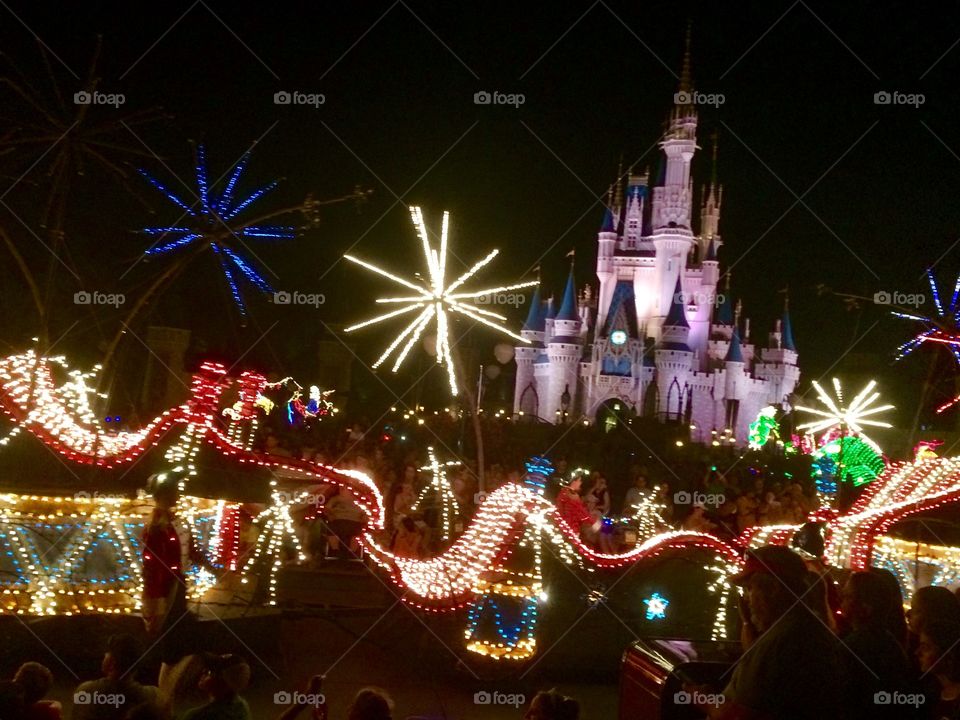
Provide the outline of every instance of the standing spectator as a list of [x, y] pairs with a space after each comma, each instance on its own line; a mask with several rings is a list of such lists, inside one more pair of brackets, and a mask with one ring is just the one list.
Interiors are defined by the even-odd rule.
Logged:
[[247, 687], [250, 677], [250, 668], [244, 659], [236, 655], [223, 655], [206, 657], [206, 668], [197, 686], [210, 698], [207, 703], [188, 711], [182, 716], [181, 720], [252, 720], [248, 704], [239, 694]]
[[36, 662], [25, 662], [17, 671], [14, 677], [14, 682], [21, 686], [24, 692], [24, 712], [21, 720], [62, 720], [62, 709], [59, 702], [44, 699], [53, 683], [53, 676], [48, 667]]
[[877, 692], [906, 692], [909, 675], [909, 661], [901, 646], [886, 626], [889, 609], [889, 596], [883, 579], [874, 573], [863, 571], [852, 573], [842, 590], [841, 597], [843, 615], [851, 630], [842, 640], [851, 652], [841, 657], [846, 667], [845, 675], [849, 684], [847, 695], [851, 700], [850, 720], [877, 718], [901, 718], [905, 708], [875, 704], [874, 699]]
[[143, 616], [150, 638], [160, 645], [162, 663], [159, 676], [159, 686], [164, 702], [172, 702], [181, 675], [200, 648], [196, 619], [187, 607], [185, 573], [195, 562], [217, 572], [194, 543], [189, 524], [178, 516], [175, 511], [179, 496], [177, 479], [158, 476], [153, 492], [155, 507], [143, 533]]
[[356, 504], [352, 491], [345, 486], [340, 488], [336, 495], [326, 502], [324, 511], [331, 534], [329, 538], [332, 553], [343, 556], [348, 553], [347, 557], [356, 557], [359, 552], [359, 546], [356, 540], [362, 529], [365, 517], [360, 507]]
[[936, 705], [930, 717], [936, 720], [955, 720], [960, 717], [960, 623], [942, 619], [929, 622], [921, 631], [917, 651], [917, 658], [924, 674], [933, 674], [939, 685], [939, 694]]
[[[135, 638], [127, 633], [110, 636], [101, 666], [103, 677], [99, 679], [82, 683], [78, 686], [74, 694], [75, 702], [71, 720], [118, 720], [134, 707], [146, 703], [158, 702], [159, 694], [157, 687], [142, 685], [135, 680], [132, 671], [141, 656], [141, 650]], [[103, 695], [112, 695], [122, 698], [121, 704], [115, 706], [106, 704], [81, 703], [76, 700], [84, 693], [88, 698], [96, 694]]]
[[523, 717], [524, 720], [580, 720], [580, 707], [578, 702], [572, 698], [561, 694], [556, 690], [538, 692], [531, 702], [529, 707]]
[[907, 649], [907, 627], [906, 618], [903, 606], [903, 597], [899, 582], [894, 574], [886, 568], [871, 567], [867, 570], [880, 578], [887, 598], [886, 613], [884, 620], [884, 627], [895, 637], [902, 648]]
[[608, 516], [610, 509], [611, 501], [606, 479], [604, 475], [600, 473], [596, 473], [590, 489], [583, 500], [591, 514], [598, 514], [601, 516]]
[[562, 487], [556, 499], [557, 512], [563, 521], [579, 536], [584, 530], [589, 528], [594, 522], [588, 509], [579, 494], [582, 484], [581, 476], [576, 476], [566, 485]]
[[926, 625], [935, 620], [943, 620], [960, 624], [960, 604], [955, 595], [946, 588], [938, 586], [925, 586], [915, 591], [910, 609], [907, 614], [907, 618], [909, 634], [908, 643], [908, 653], [915, 653], [922, 632]]

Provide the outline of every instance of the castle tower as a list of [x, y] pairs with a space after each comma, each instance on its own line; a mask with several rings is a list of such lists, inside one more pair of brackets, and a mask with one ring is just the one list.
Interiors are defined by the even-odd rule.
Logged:
[[[671, 296], [684, 267], [694, 242], [691, 219], [692, 209], [691, 161], [697, 148], [696, 143], [697, 114], [692, 101], [693, 86], [690, 77], [690, 37], [689, 30], [680, 81], [666, 131], [660, 144], [666, 160], [663, 184], [653, 189], [652, 212], [652, 243], [655, 249], [657, 282], [660, 290], [656, 315], [663, 319], [671, 309]], [[653, 337], [659, 337], [659, 320], [655, 320], [648, 326]]]
[[722, 243], [719, 233], [719, 224], [722, 199], [722, 187], [717, 184], [717, 143], [716, 134], [714, 134], [713, 141], [711, 180], [707, 187], [705, 200], [701, 208], [699, 244], [699, 258], [703, 261], [708, 257], [710, 245], [714, 246], [713, 253], [715, 257]]
[[669, 313], [663, 323], [660, 341], [655, 349], [654, 358], [656, 367], [658, 398], [657, 411], [663, 419], [681, 420], [688, 402], [689, 385], [692, 369], [693, 353], [687, 344], [690, 329], [686, 316], [679, 277], [676, 282]]
[[734, 323], [730, 344], [724, 362], [724, 376], [725, 384], [724, 393], [725, 415], [724, 427], [733, 430], [737, 438], [740, 434], [736, 432], [738, 425], [744, 420], [740, 416], [740, 406], [746, 395], [748, 377], [745, 371], [745, 365], [738, 328]]
[[605, 210], [602, 226], [598, 234], [597, 276], [600, 284], [598, 295], [598, 316], [596, 327], [602, 327], [606, 319], [606, 314], [613, 297], [614, 288], [616, 284], [616, 270], [614, 264], [614, 259], [617, 237], [617, 222], [614, 208], [611, 203]]
[[516, 417], [521, 411], [526, 415], [537, 416], [539, 401], [536, 381], [534, 375], [534, 364], [539, 354], [543, 352], [544, 346], [545, 314], [540, 295], [540, 287], [536, 286], [527, 317], [519, 334], [531, 343], [515, 346], [515, 356], [517, 368], [516, 373], [513, 413]]
[[562, 402], [565, 393], [570, 397], [570, 403], [566, 409], [569, 417], [573, 410], [573, 403], [577, 395], [578, 387], [579, 365], [582, 354], [581, 321], [578, 310], [573, 269], [572, 264], [561, 305], [553, 321], [553, 332], [547, 342], [546, 349], [550, 364], [549, 385], [540, 416], [548, 420], [555, 419], [564, 422]]

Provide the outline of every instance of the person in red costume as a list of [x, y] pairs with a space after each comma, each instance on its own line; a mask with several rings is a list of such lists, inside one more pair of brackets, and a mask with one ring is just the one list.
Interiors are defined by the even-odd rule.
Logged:
[[194, 543], [189, 524], [174, 512], [180, 495], [176, 478], [158, 477], [153, 490], [155, 507], [143, 531], [143, 615], [148, 635], [160, 645], [162, 662], [158, 684], [162, 700], [166, 703], [172, 702], [177, 683], [195, 657], [202, 649], [195, 616], [187, 608], [185, 573], [195, 564], [203, 566], [212, 572], [218, 572]]
[[585, 531], [588, 533], [595, 532], [599, 525], [591, 515], [586, 505], [580, 496], [582, 481], [581, 477], [576, 476], [566, 486], [562, 487], [556, 499], [557, 512], [567, 525], [579, 535]]

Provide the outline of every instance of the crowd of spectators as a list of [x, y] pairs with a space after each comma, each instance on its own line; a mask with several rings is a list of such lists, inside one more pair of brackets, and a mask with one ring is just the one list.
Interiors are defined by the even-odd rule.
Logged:
[[[132, 635], [111, 636], [102, 664], [102, 676], [95, 680], [83, 682], [75, 688], [70, 716], [71, 720], [173, 720], [254, 720], [244, 695], [251, 681], [251, 668], [243, 657], [233, 654], [220, 655], [208, 653], [200, 657], [196, 687], [206, 699], [191, 708], [174, 713], [175, 698], [166, 696], [158, 686], [141, 684], [136, 679], [136, 667], [142, 656], [138, 642]], [[0, 681], [0, 720], [63, 720], [65, 716], [62, 704], [47, 697], [55, 678], [48, 667], [33, 661], [22, 664], [12, 680]], [[327, 701], [323, 692], [321, 676], [314, 676], [301, 691], [276, 693], [273, 698], [277, 708], [276, 720], [295, 720], [300, 717], [315, 720], [330, 720]], [[522, 716], [525, 720], [580, 720], [580, 707], [577, 701], [554, 690], [536, 693]], [[387, 691], [372, 686], [359, 689], [346, 711], [345, 720], [394, 720], [394, 702]]]

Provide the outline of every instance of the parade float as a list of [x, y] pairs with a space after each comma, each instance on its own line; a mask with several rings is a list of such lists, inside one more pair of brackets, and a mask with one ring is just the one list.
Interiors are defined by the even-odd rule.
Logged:
[[[657, 522], [643, 522], [635, 544], [626, 552], [607, 555], [584, 543], [543, 495], [552, 469], [547, 458], [531, 458], [523, 480], [490, 491], [468, 523], [440, 555], [427, 559], [405, 558], [389, 551], [382, 532], [385, 518], [383, 495], [371, 477], [360, 471], [253, 451], [253, 433], [265, 407], [266, 377], [248, 371], [232, 377], [222, 365], [206, 362], [193, 377], [190, 399], [136, 430], [116, 430], [91, 413], [89, 377], [68, 369], [63, 358], [42, 358], [29, 351], [0, 360], [0, 404], [6, 417], [0, 459], [20, 446], [42, 446], [42, 455], [53, 456], [67, 478], [92, 469], [107, 478], [142, 478], [159, 472], [176, 474], [183, 491], [181, 509], [211, 558], [229, 571], [219, 582], [203, 569], [190, 572], [191, 598], [199, 602], [243, 603], [276, 608], [278, 576], [305, 557], [291, 514], [315, 499], [318, 485], [349, 488], [366, 517], [362, 547], [405, 603], [429, 612], [463, 612], [465, 645], [473, 652], [497, 659], [527, 659], [537, 652], [538, 616], [556, 607], [557, 574], [544, 574], [544, 559], [566, 566], [588, 602], [612, 602], [616, 580], [603, 584], [596, 580], [672, 557], [693, 558], [702, 574], [698, 593], [651, 586], [633, 609], [651, 623], [664, 623], [687, 602], [712, 607], [712, 638], [728, 635], [727, 613], [734, 599], [728, 577], [737, 568], [743, 548], [766, 544], [790, 544], [802, 525], [751, 527], [733, 544], [706, 533], [666, 530]], [[136, 614], [140, 601], [140, 533], [153, 504], [142, 492], [112, 493], [85, 488], [66, 493], [8, 492], [0, 496], [0, 612], [27, 615]], [[956, 581], [960, 548], [930, 545], [919, 558], [916, 545], [885, 534], [895, 523], [960, 499], [960, 460], [927, 455], [918, 461], [890, 464], [844, 513], [824, 506], [808, 519], [820, 523], [830, 565], [857, 570], [874, 565], [894, 570], [909, 601], [921, 562], [928, 582], [946, 585]], [[237, 497], [205, 498], [193, 493], [208, 466], [231, 476]], [[431, 483], [443, 495], [447, 465], [430, 454]], [[264, 482], [270, 497], [251, 498], [244, 490], [255, 478]], [[657, 509], [650, 505], [637, 513], [653, 516]]]

